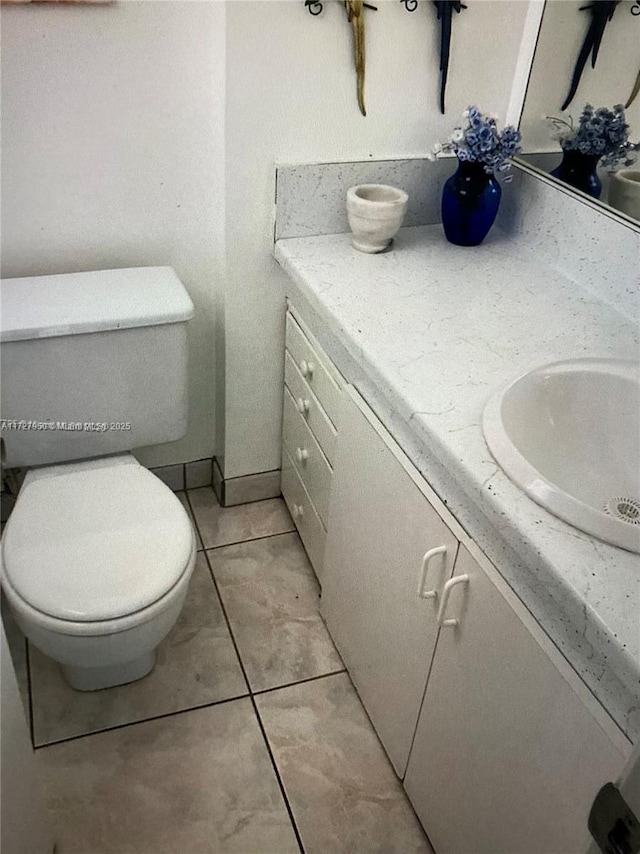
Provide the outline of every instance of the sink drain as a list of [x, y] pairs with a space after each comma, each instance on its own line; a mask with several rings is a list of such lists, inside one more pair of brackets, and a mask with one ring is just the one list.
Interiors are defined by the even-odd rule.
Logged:
[[604, 503], [604, 511], [611, 516], [629, 524], [636, 525], [640, 525], [640, 501], [633, 498], [625, 497], [617, 497]]

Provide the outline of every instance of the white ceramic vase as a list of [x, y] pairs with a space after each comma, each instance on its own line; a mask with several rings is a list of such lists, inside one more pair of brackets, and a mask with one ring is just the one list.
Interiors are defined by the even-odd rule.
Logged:
[[406, 211], [408, 196], [403, 190], [382, 184], [364, 184], [351, 187], [347, 192], [347, 215], [352, 234], [352, 244], [357, 250], [368, 253], [377, 253], [387, 249], [401, 226]]
[[611, 174], [609, 188], [608, 201], [611, 206], [633, 218], [640, 221], [640, 169], [621, 169]]

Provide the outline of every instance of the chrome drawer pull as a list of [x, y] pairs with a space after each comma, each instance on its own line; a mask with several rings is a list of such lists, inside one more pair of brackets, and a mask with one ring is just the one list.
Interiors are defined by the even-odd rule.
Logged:
[[305, 448], [298, 447], [296, 450], [296, 456], [298, 461], [303, 464], [308, 460], [309, 456], [309, 451]]

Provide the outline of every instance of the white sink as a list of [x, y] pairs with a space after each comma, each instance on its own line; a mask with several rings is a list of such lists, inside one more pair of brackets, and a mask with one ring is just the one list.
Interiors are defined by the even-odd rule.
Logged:
[[611, 359], [579, 359], [542, 366], [516, 379], [490, 399], [484, 410], [483, 431], [490, 450], [505, 473], [534, 500], [553, 514], [594, 537], [640, 554], [640, 387], [638, 363]]

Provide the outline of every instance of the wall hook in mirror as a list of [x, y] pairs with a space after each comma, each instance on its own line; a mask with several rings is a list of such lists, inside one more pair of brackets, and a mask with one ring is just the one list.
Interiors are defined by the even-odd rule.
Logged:
[[640, 69], [639, 71], [636, 80], [630, 95], [624, 106], [625, 106], [625, 109], [629, 108], [639, 93], [640, 91]]
[[593, 2], [579, 8], [579, 11], [590, 11], [591, 18], [585, 38], [577, 58], [568, 94], [561, 107], [562, 111], [566, 110], [576, 94], [584, 68], [591, 54], [591, 68], [595, 68], [597, 57], [607, 24], [612, 20], [616, 8], [621, 0], [593, 0]]
[[417, 8], [418, 4], [418, 0], [399, 0], [404, 5], [406, 10], [410, 12], [414, 12]]

